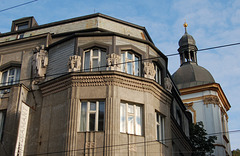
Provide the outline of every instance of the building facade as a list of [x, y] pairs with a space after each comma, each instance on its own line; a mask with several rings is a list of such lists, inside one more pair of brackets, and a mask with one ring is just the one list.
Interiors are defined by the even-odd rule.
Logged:
[[120, 156], [129, 155], [133, 156], [150, 155], [160, 155], [165, 156], [174, 155], [191, 155], [191, 146], [189, 142], [189, 124], [191, 120], [180, 98], [179, 93], [170, 76], [167, 69], [167, 57], [158, 49], [154, 45], [145, 28], [98, 13], [39, 26], [33, 17], [27, 17], [13, 21], [11, 32], [0, 34], [0, 58], [1, 84], [0, 91], [1, 95], [0, 106], [0, 133], [1, 137], [0, 152], [4, 155], [87, 155], [96, 156], [107, 155]]
[[175, 83], [180, 90], [182, 100], [187, 108], [190, 113], [191, 111], [193, 123], [201, 121], [203, 122], [204, 128], [209, 135], [217, 136], [217, 140], [215, 140], [215, 149], [213, 155], [218, 156], [227, 156], [231, 155], [230, 143], [229, 139], [228, 126], [228, 117], [227, 112], [231, 107], [220, 85], [221, 84], [216, 83], [213, 77], [209, 71], [202, 67], [198, 65], [197, 60], [197, 49], [195, 41], [193, 37], [186, 32], [187, 25], [185, 22], [185, 33], [179, 41], [179, 50], [181, 66], [173, 75], [173, 79]]

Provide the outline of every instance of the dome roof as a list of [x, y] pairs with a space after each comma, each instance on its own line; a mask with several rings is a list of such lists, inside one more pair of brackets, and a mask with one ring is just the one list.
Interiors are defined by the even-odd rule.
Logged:
[[215, 83], [215, 81], [213, 77], [212, 76], [209, 71], [202, 67], [197, 65], [196, 63], [190, 62], [186, 62], [188, 63], [184, 63], [172, 76], [174, 81], [178, 88], [179, 89], [187, 88], [210, 83]]
[[196, 45], [196, 43], [193, 37], [186, 32], [185, 33], [181, 38], [179, 41], [179, 43], [178, 43], [180, 47], [190, 45]]

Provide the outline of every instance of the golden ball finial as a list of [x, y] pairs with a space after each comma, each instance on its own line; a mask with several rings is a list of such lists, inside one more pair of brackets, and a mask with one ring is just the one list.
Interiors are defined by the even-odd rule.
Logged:
[[183, 25], [185, 28], [189, 25], [185, 22]]

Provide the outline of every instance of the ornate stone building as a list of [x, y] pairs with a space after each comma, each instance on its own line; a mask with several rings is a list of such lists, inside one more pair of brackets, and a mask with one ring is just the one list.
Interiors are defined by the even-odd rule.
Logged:
[[213, 135], [217, 136], [217, 140], [215, 142], [215, 149], [213, 155], [218, 156], [225, 156], [231, 155], [231, 151], [230, 146], [228, 130], [228, 117], [227, 112], [231, 107], [220, 85], [221, 84], [216, 83], [209, 71], [202, 67], [198, 65], [197, 60], [197, 49], [195, 41], [193, 37], [187, 33], [186, 27], [187, 27], [186, 22], [184, 25], [185, 29], [185, 33], [179, 41], [179, 46], [180, 46], [178, 50], [180, 55], [180, 59], [181, 65], [179, 69], [173, 74], [173, 79], [178, 88], [180, 89], [181, 97], [183, 101], [189, 112], [191, 112], [193, 121], [194, 123], [202, 121], [206, 130], [209, 135]]
[[190, 118], [180, 98], [179, 93], [173, 83], [167, 68], [167, 58], [153, 43], [145, 28], [101, 14], [90, 15], [42, 25], [38, 25], [33, 17], [28, 17], [13, 21], [11, 32], [0, 34], [0, 62], [1, 84], [0, 90], [1, 94], [0, 103], [0, 132], [1, 138], [0, 151], [1, 155], [24, 155], [29, 156], [42, 155], [101, 156], [105, 155], [120, 156], [128, 155], [132, 156], [155, 155], [167, 156], [172, 155], [191, 155], [191, 146], [188, 139]]

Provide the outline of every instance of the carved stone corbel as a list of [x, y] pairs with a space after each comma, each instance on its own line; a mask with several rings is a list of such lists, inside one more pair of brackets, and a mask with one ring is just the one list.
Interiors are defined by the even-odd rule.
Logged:
[[172, 88], [172, 83], [170, 79], [171, 78], [165, 77], [164, 79], [164, 83], [165, 89], [170, 92], [171, 92]]
[[68, 66], [68, 71], [71, 72], [77, 72], [81, 70], [81, 56], [75, 55], [69, 57]]
[[147, 78], [154, 79], [155, 77], [156, 72], [154, 68], [154, 64], [149, 62], [144, 62], [144, 77]]
[[107, 70], [112, 70], [121, 71], [121, 63], [120, 65], [121, 61], [121, 56], [114, 53], [110, 54], [109, 53], [107, 60], [108, 65]]

